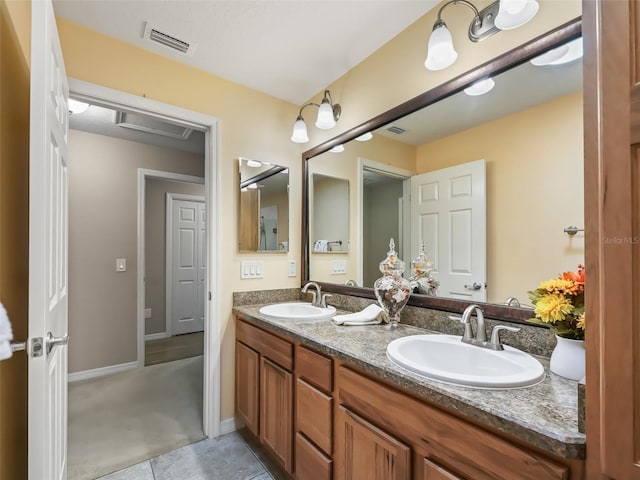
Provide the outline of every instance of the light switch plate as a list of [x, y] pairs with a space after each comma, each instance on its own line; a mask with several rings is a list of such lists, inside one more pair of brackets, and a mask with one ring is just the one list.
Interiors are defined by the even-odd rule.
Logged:
[[287, 262], [288, 268], [288, 277], [294, 277], [297, 275], [296, 270], [296, 261], [294, 260], [288, 260], [288, 264]]
[[263, 278], [264, 262], [260, 261], [241, 261], [241, 279], [250, 279]]
[[347, 272], [347, 264], [346, 260], [332, 260], [331, 263], [331, 274], [334, 275], [346, 274]]
[[126, 264], [126, 259], [116, 259], [116, 272], [126, 272], [127, 269]]

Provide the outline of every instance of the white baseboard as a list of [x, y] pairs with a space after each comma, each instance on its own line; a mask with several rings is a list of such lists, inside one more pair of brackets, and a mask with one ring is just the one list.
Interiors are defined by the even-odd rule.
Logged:
[[232, 417], [221, 421], [220, 426], [220, 435], [224, 435], [233, 432], [237, 430], [236, 421], [235, 423], [235, 418]]
[[112, 374], [126, 371], [138, 368], [138, 361], [115, 365], [77, 372], [68, 374], [68, 381], [69, 383], [82, 380], [99, 377]]
[[172, 335], [170, 335], [165, 332], [159, 332], [161, 333], [149, 334], [145, 335], [144, 337], [145, 341], [157, 340], [162, 339], [168, 338]]

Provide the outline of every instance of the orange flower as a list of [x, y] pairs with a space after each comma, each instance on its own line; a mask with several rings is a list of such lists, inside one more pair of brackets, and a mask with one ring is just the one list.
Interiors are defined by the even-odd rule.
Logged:
[[562, 279], [569, 280], [579, 285], [584, 286], [585, 280], [585, 269], [583, 265], [578, 265], [578, 272], [564, 272], [562, 275]]

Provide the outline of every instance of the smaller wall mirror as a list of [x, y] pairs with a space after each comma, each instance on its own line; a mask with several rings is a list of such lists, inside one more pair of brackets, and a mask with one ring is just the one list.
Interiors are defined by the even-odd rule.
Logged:
[[239, 252], [285, 252], [289, 250], [288, 243], [289, 221], [289, 173], [287, 168], [279, 165], [245, 158], [238, 158], [239, 176], [240, 204], [239, 213]]

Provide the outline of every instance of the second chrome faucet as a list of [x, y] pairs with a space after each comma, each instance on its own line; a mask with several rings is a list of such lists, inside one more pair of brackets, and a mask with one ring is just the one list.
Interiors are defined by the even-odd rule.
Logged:
[[[327, 308], [326, 299], [332, 296], [329, 294], [322, 294], [320, 285], [315, 282], [309, 282], [303, 286], [300, 293], [311, 293], [312, 297], [311, 305], [322, 308]], [[308, 287], [314, 287], [317, 291], [308, 291]]]

